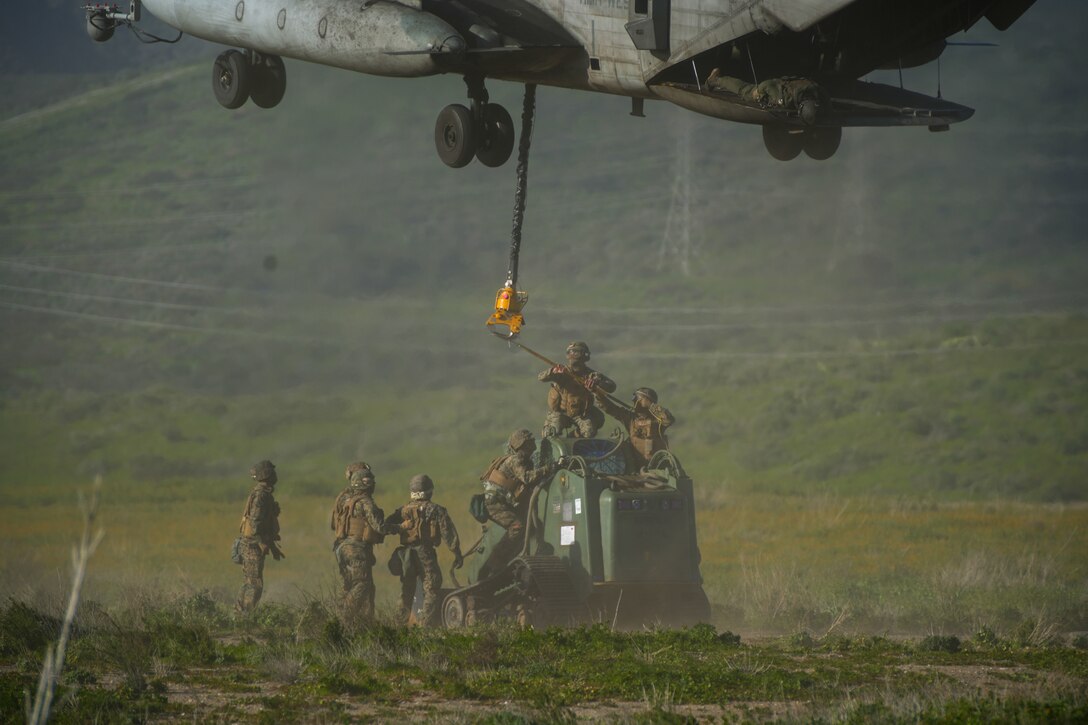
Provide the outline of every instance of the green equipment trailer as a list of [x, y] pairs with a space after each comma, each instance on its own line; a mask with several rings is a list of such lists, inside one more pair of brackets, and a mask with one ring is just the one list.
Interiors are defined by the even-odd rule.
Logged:
[[484, 524], [480, 540], [466, 554], [464, 587], [452, 576], [455, 588], [447, 591], [442, 604], [442, 621], [449, 628], [509, 617], [538, 626], [603, 622], [620, 629], [647, 626], [682, 626], [709, 620], [709, 605], [701, 584], [692, 480], [686, 475], [677, 458], [667, 451], [659, 451], [644, 470], [633, 470], [625, 439], [544, 438], [537, 454], [537, 465], [565, 458], [569, 463], [533, 492], [527, 511], [525, 542], [520, 554], [507, 563], [487, 561], [506, 530], [491, 520]]

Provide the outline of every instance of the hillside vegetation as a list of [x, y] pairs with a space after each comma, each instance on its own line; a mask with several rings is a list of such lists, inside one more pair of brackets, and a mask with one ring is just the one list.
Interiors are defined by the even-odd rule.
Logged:
[[[557, 358], [570, 339], [587, 339], [596, 365], [628, 389], [652, 385], [679, 420], [670, 438], [699, 490], [707, 579], [719, 622], [786, 629], [810, 621], [827, 627], [848, 603], [855, 618], [884, 626], [969, 626], [974, 619], [1084, 626], [1082, 503], [1088, 495], [1088, 336], [1084, 201], [1088, 183], [1084, 94], [1075, 91], [1087, 52], [1078, 35], [1083, 11], [1051, 3], [1034, 9], [991, 49], [951, 48], [942, 65], [944, 95], [978, 108], [976, 118], [944, 135], [904, 129], [850, 131], [834, 161], [778, 164], [767, 157], [755, 128], [726, 124], [651, 102], [646, 119], [630, 118], [625, 99], [540, 89], [520, 281], [532, 294], [524, 343]], [[474, 531], [462, 504], [512, 428], [541, 424], [545, 390], [533, 376], [544, 365], [485, 334], [482, 324], [506, 269], [514, 168], [448, 170], [434, 157], [433, 115], [465, 93], [457, 77], [394, 82], [289, 62], [289, 91], [280, 109], [225, 112], [210, 97], [207, 57], [194, 63], [181, 61], [105, 74], [1, 75], [0, 86], [13, 101], [0, 114], [0, 509], [10, 552], [2, 577], [32, 586], [64, 562], [73, 489], [104, 475], [115, 548], [103, 555], [111, 574], [179, 576], [183, 559], [193, 588], [225, 587], [237, 574], [221, 567], [254, 460], [277, 461], [299, 587], [325, 586], [308, 562], [327, 554], [326, 509], [347, 461], [363, 457], [378, 471], [380, 504], [392, 508], [410, 475], [427, 470], [464, 531]], [[920, 540], [938, 543], [861, 586], [851, 568], [896, 559]], [[520, 89], [496, 82], [491, 93], [517, 116]], [[765, 557], [745, 569], [734, 553], [761, 540]], [[933, 67], [907, 73], [909, 86], [933, 90]], [[966, 591], [947, 584], [961, 571], [984, 572]], [[687, 216], [680, 201], [682, 157], [690, 160]], [[891, 537], [902, 510], [923, 512]], [[812, 547], [829, 516], [835, 533]], [[269, 592], [286, 597], [286, 575]], [[992, 560], [973, 555], [1006, 545]], [[998, 597], [990, 581], [1012, 582]]]
[[[521, 283], [532, 292], [525, 342], [557, 358], [568, 339], [587, 338], [597, 364], [628, 388], [651, 384], [680, 418], [673, 443], [700, 481], [746, 489], [1082, 500], [1088, 448], [1083, 200], [1086, 184], [1082, 94], [1051, 93], [1070, 79], [1079, 44], [1061, 45], [1060, 10], [1035, 8], [995, 49], [954, 48], [944, 65], [944, 93], [979, 107], [978, 117], [944, 135], [908, 129], [854, 130], [833, 162], [774, 164], [761, 148], [757, 131], [651, 103], [647, 120], [628, 117], [623, 99], [542, 89], [532, 161]], [[156, 480], [173, 480], [202, 491], [216, 490], [261, 456], [277, 457], [301, 479], [326, 482], [346, 458], [387, 454], [374, 464], [397, 480], [424, 466], [445, 477], [469, 476], [517, 425], [537, 426], [544, 392], [531, 378], [541, 365], [522, 353], [510, 355], [481, 329], [493, 290], [505, 276], [513, 168], [449, 170], [436, 161], [430, 140], [434, 111], [464, 93], [456, 77], [390, 82], [292, 62], [289, 94], [280, 109], [225, 112], [209, 96], [205, 63], [159, 67], [0, 122], [0, 375], [3, 439], [2, 498], [63, 495], [63, 482], [102, 472], [137, 495]], [[690, 243], [666, 231], [680, 156], [690, 158], [690, 216], [674, 213], [673, 229], [688, 225]], [[519, 89], [496, 82], [492, 93], [516, 113]], [[925, 89], [932, 68], [909, 73], [908, 82]], [[1064, 58], [1023, 58], [1058, 44]]]

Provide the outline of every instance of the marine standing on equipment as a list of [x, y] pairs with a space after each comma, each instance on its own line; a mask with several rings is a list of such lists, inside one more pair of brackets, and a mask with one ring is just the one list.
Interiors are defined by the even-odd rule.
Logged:
[[594, 390], [598, 405], [607, 413], [624, 425], [628, 433], [628, 447], [633, 461], [638, 468], [645, 468], [656, 451], [668, 449], [668, 440], [664, 430], [676, 422], [674, 416], [665, 408], [658, 404], [658, 395], [652, 388], [640, 387], [634, 391], [632, 398], [632, 407], [625, 406], [612, 400], [600, 390]]
[[373, 546], [383, 541], [384, 513], [375, 503], [372, 497], [375, 487], [375, 478], [369, 466], [361, 461], [348, 466], [349, 485], [338, 497], [332, 512], [332, 526], [336, 537], [333, 545], [343, 585], [341, 600], [342, 617], [345, 624], [355, 627], [374, 618], [375, 589], [372, 570], [376, 560], [373, 553]]
[[419, 624], [428, 625], [433, 624], [438, 605], [438, 596], [442, 583], [442, 576], [438, 562], [436, 549], [444, 542], [454, 555], [454, 567], [459, 568], [464, 564], [456, 529], [446, 509], [430, 501], [435, 486], [430, 477], [420, 473], [409, 481], [410, 502], [397, 510], [386, 521], [385, 532], [401, 535], [401, 545], [394, 553], [390, 563], [390, 572], [401, 577], [401, 599], [398, 617], [402, 625], [410, 622], [417, 578], [421, 578], [424, 596]]
[[490, 573], [494, 573], [508, 562], [516, 553], [523, 543], [524, 525], [528, 512], [528, 503], [533, 489], [552, 476], [560, 466], [556, 462], [533, 469], [531, 457], [536, 448], [532, 433], [525, 428], [513, 431], [508, 441], [508, 453], [493, 460], [481, 478], [484, 490], [484, 499], [488, 518], [504, 528], [505, 534], [495, 547], [485, 566]]
[[280, 539], [279, 515], [280, 507], [273, 497], [273, 489], [278, 480], [274, 464], [267, 460], [261, 460], [250, 469], [250, 475], [257, 483], [249, 495], [244, 510], [239, 532], [244, 582], [236, 606], [237, 611], [244, 613], [252, 611], [257, 605], [263, 592], [263, 573], [265, 558], [270, 552], [276, 561], [285, 557], [276, 544]]
[[548, 410], [541, 437], [560, 435], [569, 428], [573, 428], [572, 436], [591, 439], [604, 422], [604, 415], [595, 405], [591, 389], [598, 388], [608, 393], [616, 391], [616, 383], [604, 375], [589, 368], [585, 363], [591, 358], [587, 343], [576, 341], [569, 344], [566, 350], [568, 365], [557, 365], [538, 374], [539, 381], [552, 383], [548, 398]]

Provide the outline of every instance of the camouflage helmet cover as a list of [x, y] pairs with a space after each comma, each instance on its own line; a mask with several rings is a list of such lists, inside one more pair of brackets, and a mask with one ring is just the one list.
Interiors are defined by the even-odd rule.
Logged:
[[434, 485], [432, 480], [427, 474], [417, 474], [410, 479], [409, 486], [410, 493], [424, 493], [433, 491]]
[[633, 396], [636, 397], [643, 397], [651, 403], [658, 403], [658, 395], [654, 389], [647, 387], [639, 387], [634, 391]]
[[357, 471], [364, 471], [371, 472], [370, 466], [365, 462], [359, 460], [348, 465], [345, 470], [345, 478], [350, 481], [353, 474]]
[[566, 352], [569, 354], [575, 351], [580, 351], [588, 361], [591, 354], [588, 345], [583, 341], [574, 341], [567, 345]]
[[373, 489], [375, 485], [375, 479], [370, 468], [354, 470], [349, 479], [350, 485], [365, 488]]
[[257, 462], [249, 471], [251, 477], [258, 481], [267, 481], [275, 476], [275, 465], [268, 459]]
[[516, 451], [527, 445], [530, 442], [534, 440], [533, 434], [527, 429], [522, 428], [514, 431], [509, 437], [508, 444], [511, 450]]

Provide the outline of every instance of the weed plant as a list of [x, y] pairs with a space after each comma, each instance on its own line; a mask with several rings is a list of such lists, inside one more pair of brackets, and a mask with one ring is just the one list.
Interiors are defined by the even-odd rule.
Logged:
[[[182, 720], [190, 717], [255, 721], [270, 717], [339, 719], [364, 712], [377, 719], [391, 718], [405, 706], [455, 713], [468, 706], [477, 719], [498, 722], [554, 722], [597, 713], [610, 702], [639, 722], [680, 722], [709, 708], [736, 715], [749, 703], [771, 703], [787, 722], [799, 709], [816, 721], [854, 722], [873, 717], [891, 722], [931, 718], [949, 722], [971, 721], [971, 716], [1017, 717], [1022, 722], [1073, 721], [1087, 713], [1088, 654], [1085, 650], [982, 630], [970, 641], [934, 636], [915, 641], [838, 634], [749, 641], [706, 624], [680, 630], [612, 631], [603, 624], [572, 629], [533, 630], [502, 624], [447, 631], [397, 627], [383, 621], [350, 633], [326, 620], [310, 637], [298, 638], [299, 624], [325, 608], [320, 600], [269, 608], [271, 615], [257, 626], [252, 619], [233, 619], [227, 606], [203, 592], [176, 600], [140, 603], [141, 617], [117, 610], [83, 620], [70, 650], [70, 674], [59, 690], [59, 722], [75, 722], [81, 718]], [[21, 711], [21, 692], [32, 676], [19, 668], [20, 656], [40, 638], [35, 610], [11, 600], [0, 613], [4, 640], [12, 644], [0, 659], [0, 719], [9, 720]], [[201, 693], [202, 706], [170, 694], [178, 688]], [[175, 613], [173, 627], [162, 626]]]

